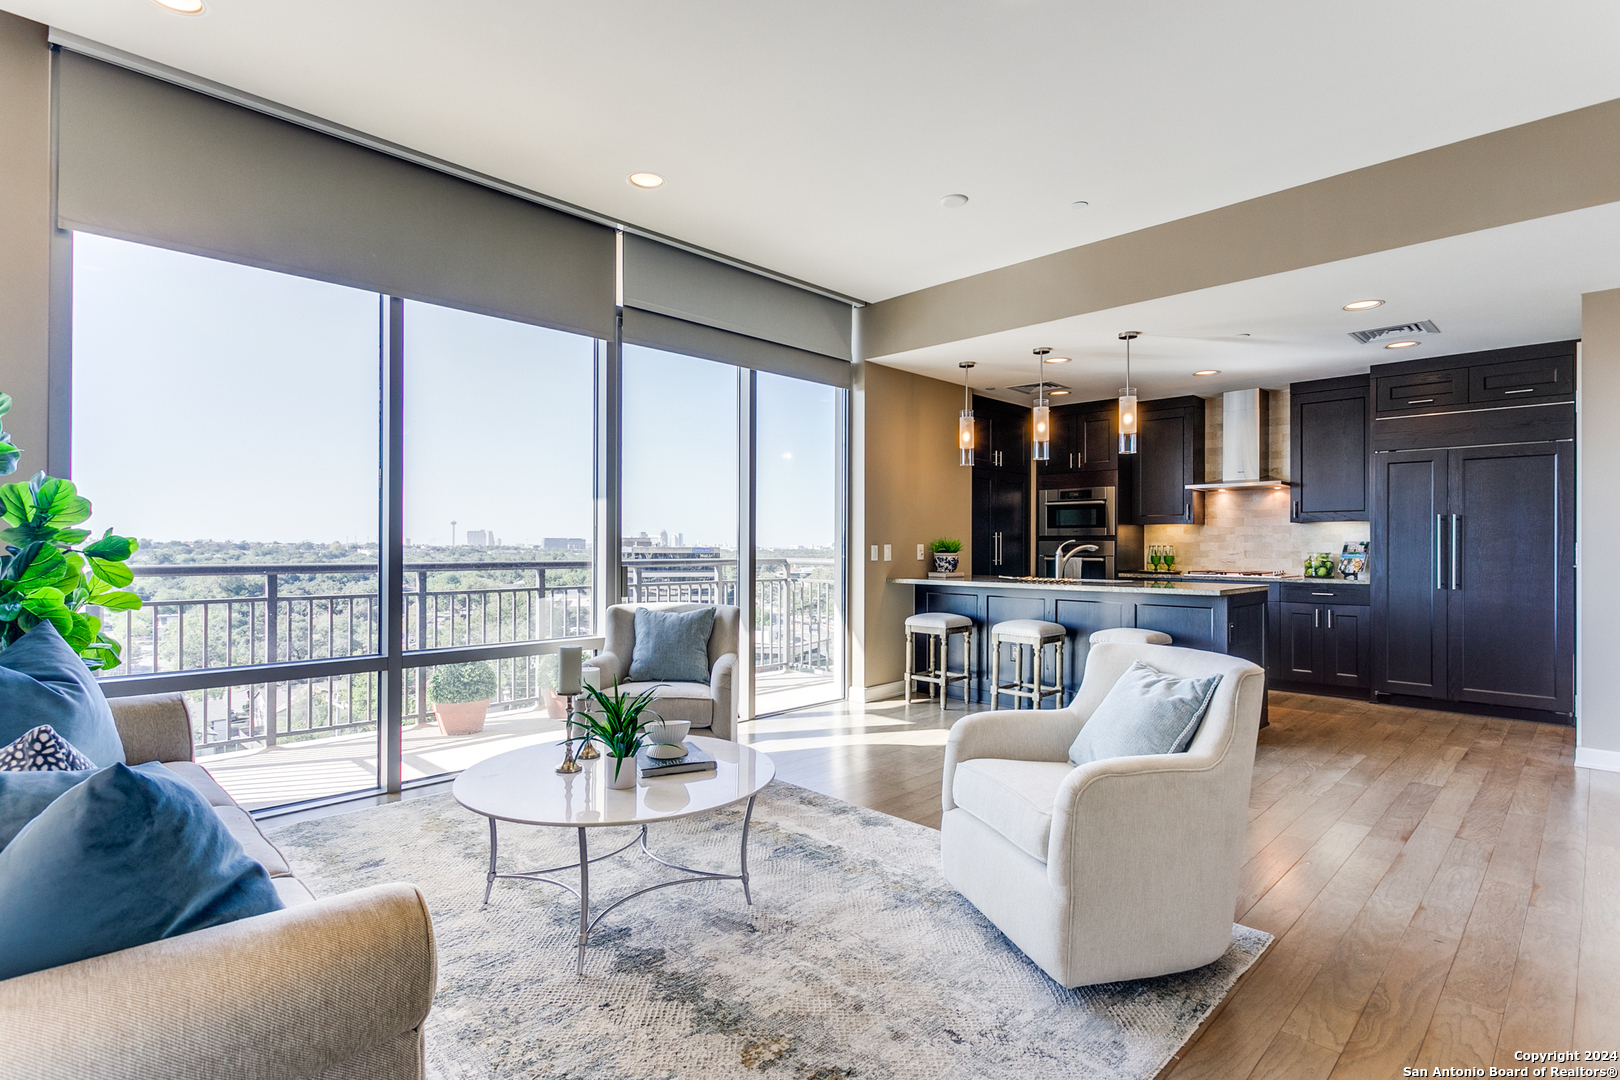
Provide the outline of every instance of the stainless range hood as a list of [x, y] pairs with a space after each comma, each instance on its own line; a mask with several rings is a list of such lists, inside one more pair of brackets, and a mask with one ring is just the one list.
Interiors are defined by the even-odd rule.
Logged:
[[1254, 488], [1274, 488], [1290, 486], [1288, 481], [1269, 476], [1266, 467], [1269, 456], [1269, 397], [1265, 390], [1256, 388], [1226, 392], [1222, 399], [1221, 481], [1186, 485], [1186, 489], [1203, 491]]

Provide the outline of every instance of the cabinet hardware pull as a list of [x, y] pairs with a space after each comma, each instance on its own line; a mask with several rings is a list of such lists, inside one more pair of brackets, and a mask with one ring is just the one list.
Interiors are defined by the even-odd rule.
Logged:
[[1330, 630], [1333, 626], [1333, 613], [1332, 609], [1327, 609], [1327, 625]]
[[1406, 404], [1411, 405], [1433, 403], [1436, 399], [1431, 397], [1431, 398], [1408, 400]]
[[1331, 597], [1335, 595], [1333, 592], [1312, 592], [1311, 595], [1316, 596], [1322, 596]]
[[1293, 500], [1293, 516], [1297, 519], [1300, 515], [1300, 500]]
[[1535, 392], [1536, 388], [1532, 387], [1530, 388], [1526, 388], [1504, 391], [1504, 395], [1518, 394]]
[[1321, 624], [1321, 608], [1315, 608], [1313, 612], [1313, 626], [1319, 628]]
[[1450, 541], [1450, 589], [1455, 590], [1460, 589], [1458, 567], [1458, 538], [1460, 515], [1452, 514], [1451, 518]]
[[1436, 515], [1435, 527], [1435, 542], [1434, 556], [1436, 571], [1436, 589], [1445, 589], [1444, 566], [1442, 555], [1443, 529], [1443, 515]]

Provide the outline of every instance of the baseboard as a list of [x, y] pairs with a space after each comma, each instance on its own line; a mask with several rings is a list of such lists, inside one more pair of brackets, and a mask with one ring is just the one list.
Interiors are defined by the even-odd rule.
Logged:
[[851, 686], [849, 696], [850, 703], [859, 705], [892, 699], [903, 696], [905, 682], [899, 680], [867, 687]]
[[1620, 751], [1603, 750], [1594, 748], [1576, 747], [1574, 766], [1604, 771], [1620, 772]]

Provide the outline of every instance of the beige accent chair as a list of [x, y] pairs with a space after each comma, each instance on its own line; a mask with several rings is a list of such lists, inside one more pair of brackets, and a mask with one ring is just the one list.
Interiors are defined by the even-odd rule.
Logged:
[[715, 606], [716, 615], [707, 650], [711, 672], [709, 682], [625, 682], [635, 648], [634, 613], [637, 607], [674, 612], [697, 611], [709, 605], [690, 603], [650, 603], [638, 605], [611, 605], [606, 612], [604, 651], [584, 663], [585, 670], [595, 669], [599, 676], [598, 686], [610, 693], [616, 679], [622, 692], [636, 694], [655, 686], [659, 689], [650, 708], [666, 720], [691, 721], [693, 733], [733, 741], [735, 714], [734, 676], [738, 659], [740, 608], [729, 605]]
[[[1104, 643], [1090, 649], [1082, 683], [1071, 706], [1056, 711], [1006, 710], [974, 714], [958, 720], [949, 733], [944, 769], [941, 850], [945, 877], [1039, 967], [1065, 988], [1161, 975], [1205, 966], [1230, 947], [1264, 680], [1262, 668], [1238, 658], [1204, 651], [1156, 645]], [[1186, 753], [1124, 757], [1070, 766], [1068, 747], [1116, 681], [1136, 659], [1178, 677], [1222, 676], [1197, 734]]]
[[379, 885], [317, 900], [234, 800], [193, 760], [192, 725], [182, 696], [162, 695], [110, 701], [129, 765], [160, 761], [202, 793], [251, 856], [265, 865], [287, 908], [0, 982], [0, 1029], [6, 1032], [0, 1056], [0, 1080], [138, 1080], [156, 1077], [230, 1077], [234, 1080], [399, 1080], [424, 1077], [423, 1024], [431, 1006], [436, 980], [436, 956], [430, 916], [421, 893], [411, 884]]

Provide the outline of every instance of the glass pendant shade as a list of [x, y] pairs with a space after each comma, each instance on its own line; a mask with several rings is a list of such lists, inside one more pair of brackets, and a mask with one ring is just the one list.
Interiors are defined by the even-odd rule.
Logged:
[[1137, 398], [1132, 388], [1124, 388], [1119, 398], [1119, 454], [1135, 454], [1137, 450]]
[[1050, 457], [1051, 420], [1049, 407], [1043, 404], [1033, 407], [1033, 458], [1037, 461], [1047, 461]]
[[974, 414], [971, 409], [964, 409], [961, 414], [959, 420], [959, 465], [964, 466], [974, 466], [975, 438], [975, 429]]

